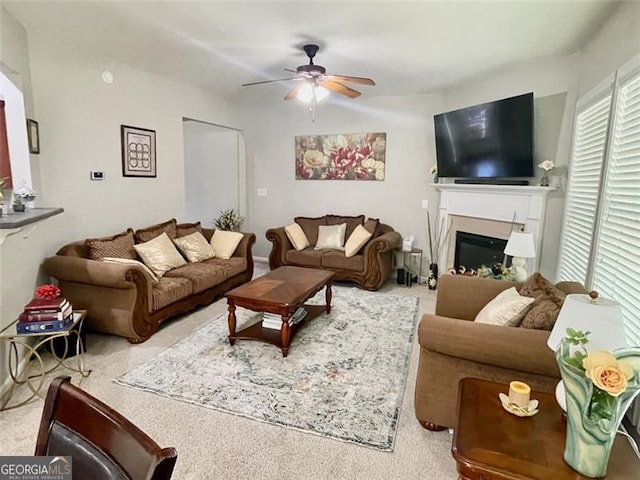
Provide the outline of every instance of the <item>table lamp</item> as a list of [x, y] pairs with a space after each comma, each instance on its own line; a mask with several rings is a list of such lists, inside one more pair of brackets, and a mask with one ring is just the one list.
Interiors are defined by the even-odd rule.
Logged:
[[525, 267], [527, 260], [525, 259], [535, 257], [535, 249], [534, 245], [533, 234], [529, 232], [512, 231], [504, 251], [504, 255], [513, 257], [512, 262], [511, 273], [514, 281], [524, 281], [528, 275]]
[[[567, 295], [558, 316], [547, 342], [548, 347], [555, 352], [559, 348], [562, 338], [566, 337], [567, 328], [590, 332], [589, 341], [584, 347], [589, 354], [594, 351], [605, 350], [609, 351], [619, 348], [628, 346], [622, 321], [622, 312], [620, 304], [612, 300], [597, 297], [596, 291], [589, 294], [571, 294]], [[566, 412], [566, 401], [563, 383], [561, 380], [556, 387], [556, 399], [561, 408]]]

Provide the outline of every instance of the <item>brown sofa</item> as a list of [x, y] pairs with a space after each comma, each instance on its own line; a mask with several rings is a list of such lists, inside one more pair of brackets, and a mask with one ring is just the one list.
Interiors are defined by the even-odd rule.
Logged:
[[269, 265], [272, 270], [281, 266], [290, 265], [335, 271], [334, 281], [354, 281], [359, 287], [369, 290], [377, 290], [387, 281], [393, 270], [394, 250], [400, 246], [402, 241], [401, 235], [389, 226], [378, 222], [371, 238], [365, 246], [354, 256], [347, 258], [343, 251], [333, 250], [317, 250], [313, 249], [318, 237], [318, 226], [323, 225], [337, 225], [343, 223], [347, 223], [345, 241], [357, 226], [365, 223], [365, 215], [353, 216], [326, 215], [322, 217], [311, 218], [307, 217], [297, 217], [293, 220], [300, 225], [311, 245], [303, 250], [297, 251], [290, 242], [283, 227], [268, 229], [265, 237], [272, 242], [272, 249], [269, 256]]
[[[550, 331], [475, 323], [473, 320], [478, 312], [500, 292], [513, 286], [519, 287], [521, 283], [456, 275], [444, 275], [439, 279], [435, 314], [425, 314], [419, 324], [418, 335], [420, 354], [415, 391], [415, 416], [426, 429], [439, 430], [445, 427], [455, 427], [458, 383], [462, 378], [473, 377], [503, 383], [507, 392], [509, 382], [517, 379], [525, 382], [535, 390], [553, 393], [560, 376], [553, 351], [546, 344]], [[575, 282], [561, 282], [555, 286], [564, 293], [587, 293], [582, 285]]]
[[[73, 242], [61, 248], [55, 256], [46, 259], [42, 265], [45, 272], [57, 279], [63, 295], [70, 300], [75, 309], [87, 309], [86, 324], [90, 329], [124, 337], [131, 343], [140, 343], [149, 338], [164, 320], [190, 311], [199, 306], [210, 304], [230, 289], [252, 279], [254, 264], [251, 250], [255, 240], [255, 234], [245, 232], [231, 259], [212, 258], [201, 262], [187, 264], [169, 271], [155, 283], [151, 275], [141, 266], [112, 263], [92, 259], [88, 240]], [[178, 226], [173, 218], [168, 222], [136, 231], [136, 243], [141, 243], [140, 236], [145, 235], [148, 240], [155, 234], [154, 228], [160, 227], [164, 231], [172, 230], [173, 237], [199, 230], [209, 241], [214, 230], [201, 228], [199, 224], [183, 224]], [[129, 229], [119, 236], [133, 231]]]

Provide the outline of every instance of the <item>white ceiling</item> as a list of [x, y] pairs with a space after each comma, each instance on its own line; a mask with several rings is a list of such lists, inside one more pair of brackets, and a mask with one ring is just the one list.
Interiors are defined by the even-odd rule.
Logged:
[[[239, 92], [243, 83], [290, 76], [284, 69], [308, 63], [301, 46], [307, 43], [317, 43], [321, 47], [315, 61], [327, 68], [327, 73], [368, 77], [376, 80], [376, 87], [356, 86], [366, 96], [428, 93], [468, 80], [489, 70], [518, 61], [577, 52], [618, 6], [618, 2], [602, 0], [532, 1], [358, 2], [299, 1], [295, 2], [235, 2], [132, 2], [4, 1], [3, 5], [26, 27], [29, 35], [43, 34], [161, 75], [206, 88], [223, 95], [233, 95]], [[262, 89], [266, 95], [282, 93], [282, 86], [261, 85], [243, 88]]]

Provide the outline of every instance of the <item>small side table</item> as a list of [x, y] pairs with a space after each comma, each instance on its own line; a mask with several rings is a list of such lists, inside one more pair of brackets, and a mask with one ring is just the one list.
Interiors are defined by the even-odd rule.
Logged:
[[411, 287], [414, 280], [414, 277], [419, 284], [420, 277], [422, 270], [422, 264], [423, 250], [418, 248], [412, 248], [412, 251], [402, 251], [403, 257], [403, 269], [405, 273], [405, 285]]
[[[8, 390], [0, 398], [0, 411], [15, 408], [27, 404], [37, 396], [44, 398], [47, 392], [42, 392], [45, 381], [46, 375], [61, 366], [71, 371], [79, 373], [84, 377], [88, 377], [92, 370], [86, 370], [84, 364], [84, 346], [81, 339], [81, 334], [84, 321], [87, 312], [83, 310], [74, 310], [73, 315], [73, 321], [66, 329], [56, 331], [32, 333], [17, 333], [17, 320], [0, 331], [0, 342], [5, 342], [9, 344], [8, 366], [9, 373], [12, 383]], [[9, 405], [16, 386], [26, 385], [32, 393], [28, 398], [13, 405]], [[56, 362], [52, 367], [46, 369], [44, 360], [38, 350], [49, 341], [51, 348], [51, 352]], [[70, 338], [75, 334], [76, 358], [77, 366], [72, 366], [67, 358]], [[23, 372], [19, 373], [19, 365], [18, 346], [22, 347], [26, 352], [27, 357], [31, 357]], [[57, 354], [53, 344], [54, 340], [60, 338], [64, 339], [64, 349], [61, 355]], [[30, 363], [35, 360], [37, 367], [36, 373], [31, 374]], [[35, 338], [36, 344], [30, 341]]]
[[[458, 407], [457, 426], [453, 436], [452, 453], [456, 461], [460, 480], [548, 480], [587, 480], [588, 478], [574, 471], [563, 459], [566, 437], [566, 421], [553, 395], [540, 392], [531, 392], [531, 398], [539, 400], [539, 412], [531, 417], [521, 418], [510, 414], [502, 408], [498, 393], [508, 393], [508, 385], [471, 378], [465, 378], [460, 381], [458, 389]], [[613, 447], [608, 466], [607, 480], [640, 479], [640, 462], [634, 453], [627, 439], [618, 434]]]

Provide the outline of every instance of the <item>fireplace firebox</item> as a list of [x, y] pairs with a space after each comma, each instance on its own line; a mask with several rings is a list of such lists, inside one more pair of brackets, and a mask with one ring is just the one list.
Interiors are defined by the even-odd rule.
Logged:
[[[457, 267], [464, 266], [468, 269], [477, 269], [482, 266], [491, 266], [497, 263], [502, 264], [504, 257], [503, 251], [506, 246], [507, 240], [466, 232], [456, 231], [454, 265]], [[507, 261], [506, 266], [511, 266], [511, 257], [507, 257]]]

